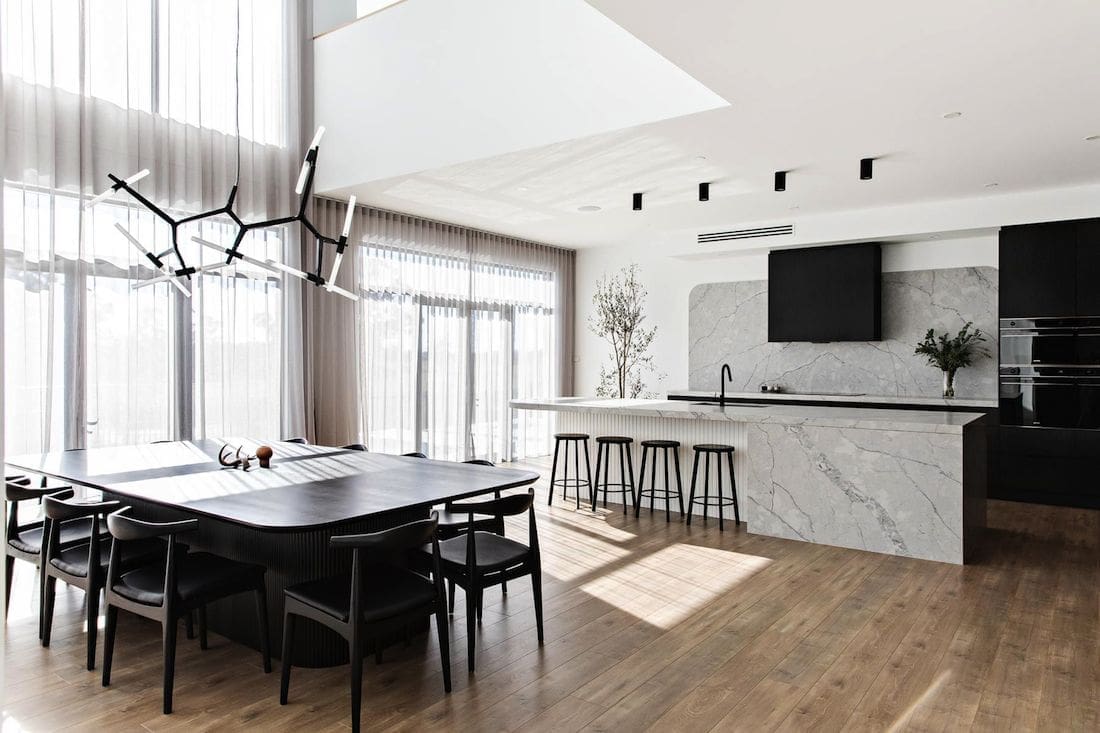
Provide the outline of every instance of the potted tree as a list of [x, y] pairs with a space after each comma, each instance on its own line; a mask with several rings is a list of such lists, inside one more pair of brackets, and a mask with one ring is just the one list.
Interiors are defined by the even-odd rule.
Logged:
[[924, 338], [916, 347], [915, 354], [925, 356], [929, 365], [939, 368], [943, 373], [943, 398], [951, 398], [955, 397], [954, 380], [958, 369], [970, 366], [975, 356], [989, 356], [989, 351], [981, 344], [987, 340], [981, 329], [971, 330], [972, 322], [967, 322], [961, 330], [952, 338], [946, 332], [937, 337], [933, 328], [929, 329]]
[[610, 344], [613, 363], [610, 369], [601, 365], [600, 381], [597, 390], [597, 397], [636, 398], [642, 395], [644, 387], [643, 375], [654, 370], [648, 349], [656, 334], [656, 327], [645, 328], [644, 302], [647, 292], [637, 277], [638, 265], [632, 264], [617, 274], [603, 277], [597, 284], [593, 298], [594, 312], [589, 319], [589, 329]]

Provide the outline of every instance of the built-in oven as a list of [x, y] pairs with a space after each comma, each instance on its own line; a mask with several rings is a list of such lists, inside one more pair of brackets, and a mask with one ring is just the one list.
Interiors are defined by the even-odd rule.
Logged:
[[1000, 415], [1002, 424], [1014, 426], [1086, 429], [1100, 429], [1100, 318], [1073, 317], [1069, 318], [1005, 318], [1000, 320]]
[[1046, 367], [1001, 367], [999, 404], [1001, 424], [1013, 426], [1088, 429], [1100, 429], [1100, 368]]
[[1068, 318], [1000, 319], [1000, 363], [1002, 368], [1040, 366], [1063, 367], [1100, 367], [1100, 318]]

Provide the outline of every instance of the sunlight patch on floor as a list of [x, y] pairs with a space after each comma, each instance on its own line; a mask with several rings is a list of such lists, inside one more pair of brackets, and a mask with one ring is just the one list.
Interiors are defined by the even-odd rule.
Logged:
[[596, 573], [608, 565], [619, 562], [630, 554], [629, 550], [601, 539], [592, 532], [573, 529], [561, 524], [556, 523], [550, 526], [544, 525], [539, 528], [540, 547], [544, 572], [560, 580], [572, 580], [590, 573]]
[[686, 544], [673, 544], [607, 573], [581, 586], [582, 590], [653, 625], [667, 629], [682, 621], [712, 601], [767, 567], [772, 562], [769, 558]]
[[946, 670], [941, 673], [915, 701], [896, 719], [888, 730], [891, 733], [905, 729], [914, 713], [923, 705], [934, 697], [938, 692], [947, 682], [951, 675], [951, 670]]

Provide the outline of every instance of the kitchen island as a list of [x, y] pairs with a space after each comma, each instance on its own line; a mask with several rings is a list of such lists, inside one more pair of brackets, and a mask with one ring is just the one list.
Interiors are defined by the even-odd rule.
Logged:
[[[559, 430], [597, 435], [627, 435], [637, 441], [662, 438], [681, 441], [681, 464], [689, 468], [694, 443], [726, 443], [736, 447], [734, 469], [741, 512], [750, 532], [785, 538], [959, 564], [973, 557], [985, 522], [987, 470], [986, 417], [980, 413], [932, 410], [911, 410], [781, 404], [697, 404], [679, 400], [561, 398], [545, 400], [512, 400], [512, 408], [557, 411]], [[691, 475], [684, 475], [685, 502]]]

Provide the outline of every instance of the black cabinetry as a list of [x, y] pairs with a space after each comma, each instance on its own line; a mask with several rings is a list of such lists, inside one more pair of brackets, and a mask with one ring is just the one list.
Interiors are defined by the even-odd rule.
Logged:
[[[1100, 339], [1088, 317], [1100, 317], [1100, 218], [1006, 227], [1001, 230], [999, 287], [1001, 326], [1001, 423], [990, 495], [996, 498], [1100, 508], [1100, 368]], [[1032, 334], [1014, 334], [1011, 330], [1025, 326]]]
[[1000, 234], [1000, 317], [1039, 318], [1076, 315], [1077, 255], [1076, 226], [1071, 222], [1005, 227]]

